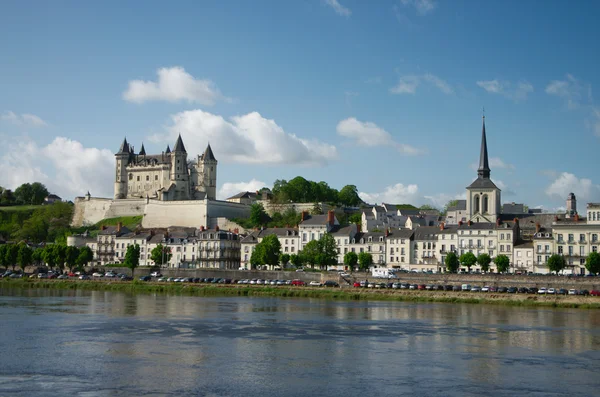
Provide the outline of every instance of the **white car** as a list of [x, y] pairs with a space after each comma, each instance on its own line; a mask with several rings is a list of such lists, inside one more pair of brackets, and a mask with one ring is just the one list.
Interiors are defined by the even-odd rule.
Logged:
[[163, 275], [160, 272], [156, 271], [153, 272], [149, 275], [152, 277], [160, 277]]
[[109, 278], [115, 278], [116, 276], [116, 274], [111, 272], [107, 272], [104, 276], [104, 277]]
[[103, 277], [103, 274], [98, 272], [96, 272], [91, 275], [94, 277]]
[[484, 286], [481, 288], [481, 292], [489, 292], [490, 288], [489, 286]]
[[257, 281], [256, 279], [256, 284], [259, 285], [264, 285], [264, 281], [262, 279], [258, 279]]
[[573, 289], [569, 289], [568, 294], [569, 295], [578, 295], [578, 294], [577, 290]]
[[39, 273], [37, 277], [39, 278], [37, 279], [47, 279], [48, 277], [49, 276], [45, 273]]
[[343, 272], [339, 274], [341, 275], [339, 276], [345, 277], [349, 277], [350, 275], [350, 274]]
[[547, 289], [543, 287], [538, 290], [538, 294], [545, 294], [547, 293]]
[[309, 284], [309, 286], [316, 286], [320, 287], [321, 285], [321, 283], [317, 281], [311, 281]]
[[554, 288], [550, 288], [547, 290], [547, 294], [556, 294], [556, 290]]

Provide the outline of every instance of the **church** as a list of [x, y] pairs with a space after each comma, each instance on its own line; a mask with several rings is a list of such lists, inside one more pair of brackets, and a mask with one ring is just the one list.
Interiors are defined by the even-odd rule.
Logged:
[[135, 153], [133, 145], [128, 144], [126, 137], [115, 155], [116, 161], [116, 169], [114, 193], [114, 199], [152, 199], [162, 201], [189, 200], [216, 200], [217, 161], [209, 144], [203, 154], [194, 159], [188, 160], [187, 151], [179, 134], [173, 150], [169, 146], [160, 154], [147, 155], [143, 143], [139, 152]]

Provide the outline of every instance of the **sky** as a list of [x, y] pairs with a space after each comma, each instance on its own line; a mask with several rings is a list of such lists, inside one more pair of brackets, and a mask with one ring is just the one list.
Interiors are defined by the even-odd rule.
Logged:
[[484, 108], [492, 179], [502, 190], [502, 200], [550, 210], [564, 207], [568, 192], [575, 192], [583, 209], [586, 202], [600, 201], [599, 152], [600, 144], [600, 52], [598, 48], [600, 1], [529, 1], [343, 0], [251, 1], [114, 1], [92, 2], [5, 0], [0, 3], [0, 186], [14, 189], [22, 183], [40, 181], [59, 196], [70, 200], [89, 191], [94, 197], [112, 197], [114, 191], [115, 155], [124, 137], [139, 150], [143, 141], [147, 154], [160, 153], [181, 134], [190, 157], [202, 153], [209, 141], [218, 162], [218, 198], [271, 185], [277, 179], [291, 179], [299, 175], [339, 189], [348, 184], [356, 185], [362, 198], [371, 203], [408, 203], [441, 207], [449, 200], [465, 197], [465, 188], [476, 178]]

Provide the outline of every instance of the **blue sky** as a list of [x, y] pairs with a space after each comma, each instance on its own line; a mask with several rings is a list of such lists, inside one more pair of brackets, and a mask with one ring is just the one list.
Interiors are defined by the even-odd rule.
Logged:
[[113, 195], [114, 154], [125, 135], [138, 149], [143, 141], [148, 152], [159, 153], [181, 133], [190, 155], [201, 154], [209, 140], [219, 161], [218, 187], [222, 197], [300, 175], [312, 180], [324, 180], [335, 188], [354, 183], [367, 201], [443, 205], [448, 199], [459, 197], [476, 176], [473, 165], [478, 162], [482, 110], [485, 106], [492, 179], [503, 189], [503, 202], [515, 201], [550, 209], [563, 206], [567, 192], [574, 191], [582, 202], [600, 200], [597, 153], [600, 145], [600, 99], [596, 99], [600, 78], [597, 72], [600, 3], [592, 1], [567, 2], [475, 1], [396, 0], [371, 2], [348, 0], [261, 1], [117, 2], [75, 2], [5, 1], [0, 4], [0, 139], [0, 185], [12, 188], [38, 179], [67, 199], [89, 191], [95, 196]]

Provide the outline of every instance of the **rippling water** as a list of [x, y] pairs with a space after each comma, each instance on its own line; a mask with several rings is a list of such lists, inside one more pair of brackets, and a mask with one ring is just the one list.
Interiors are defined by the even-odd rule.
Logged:
[[522, 395], [533, 396], [596, 395], [600, 386], [600, 311], [521, 308], [482, 305], [385, 302], [342, 302], [306, 299], [217, 297], [212, 298], [158, 295], [132, 295], [110, 292], [0, 289], [0, 396], [123, 396], [204, 395], [213, 396], [390, 395], [470, 396], [488, 394], [496, 396]]

